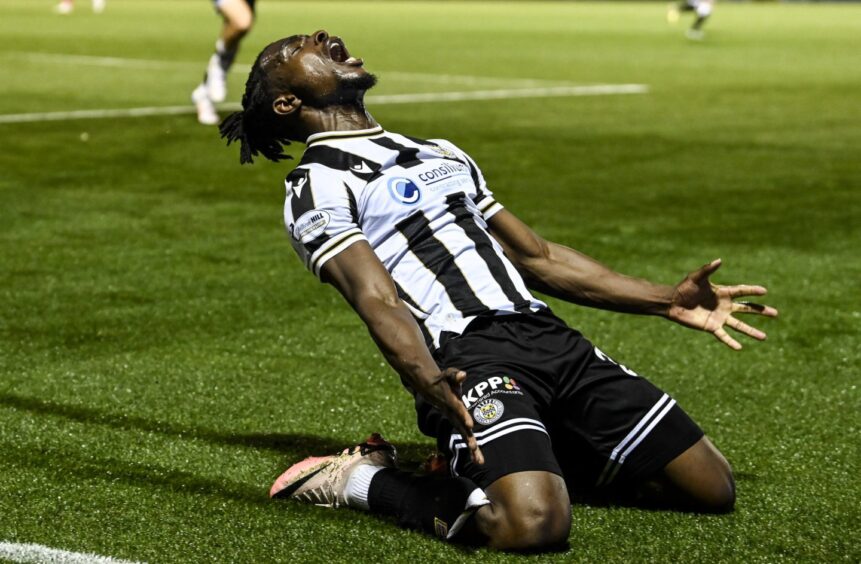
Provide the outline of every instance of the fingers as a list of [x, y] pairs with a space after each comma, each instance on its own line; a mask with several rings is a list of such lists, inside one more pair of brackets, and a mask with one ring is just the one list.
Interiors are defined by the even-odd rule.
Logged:
[[732, 313], [753, 313], [771, 317], [778, 317], [778, 310], [772, 307], [754, 303], [742, 301], [744, 302], [734, 302], [732, 308]]
[[471, 434], [467, 440], [467, 444], [470, 450], [470, 454], [472, 459], [476, 464], [480, 465], [484, 465], [484, 459], [483, 454], [480, 449], [474, 436]]
[[472, 430], [473, 426], [473, 420], [468, 411], [458, 396], [461, 395], [461, 386], [467, 376], [466, 372], [455, 368], [447, 368], [443, 373], [445, 379], [449, 387], [453, 393], [449, 397], [450, 400], [448, 405], [451, 415], [449, 419], [455, 426], [466, 441], [472, 460], [478, 464], [484, 464], [484, 458]]
[[713, 333], [717, 339], [728, 346], [734, 350], [741, 350], [742, 348], [741, 344], [739, 343], [726, 332], [723, 328], [719, 328]]
[[[772, 317], [778, 317], [778, 310], [770, 306], [745, 301], [733, 302], [731, 309], [732, 313], [752, 313]], [[767, 294], [767, 288], [757, 285], [734, 285], [720, 288], [720, 292], [731, 299], [746, 296], [761, 296]], [[737, 329], [743, 332], [747, 332], [741, 329]], [[738, 328], [732, 325], [731, 326], [736, 329]], [[741, 325], [749, 327], [743, 324]]]
[[756, 285], [737, 285], [733, 286], [728, 286], [723, 288], [723, 291], [728, 295], [733, 298], [745, 296], [761, 296], [767, 293], [766, 287]]
[[711, 262], [703, 266], [696, 271], [690, 274], [690, 278], [693, 282], [698, 283], [706, 279], [719, 269], [722, 263], [721, 259], [716, 259]]
[[729, 315], [726, 320], [726, 324], [733, 329], [758, 340], [765, 340], [767, 335], [763, 332]]
[[466, 374], [463, 370], [459, 370], [456, 368], [446, 368], [444, 374], [445, 378], [449, 385], [453, 388], [460, 388], [460, 386], [466, 379]]
[[456, 424], [465, 440], [470, 451], [470, 455], [473, 461], [480, 465], [484, 463], [484, 458], [472, 430], [473, 426], [473, 421], [469, 413], [461, 403], [458, 403], [458, 409], [456, 415]]

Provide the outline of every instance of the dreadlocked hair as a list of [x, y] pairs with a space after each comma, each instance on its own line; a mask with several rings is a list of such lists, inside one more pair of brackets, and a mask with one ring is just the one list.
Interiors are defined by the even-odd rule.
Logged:
[[291, 143], [285, 134], [276, 128], [277, 120], [273, 111], [267, 75], [261, 64], [262, 51], [253, 65], [246, 83], [246, 89], [242, 99], [242, 111], [232, 113], [223, 120], [219, 127], [221, 138], [226, 138], [228, 146], [235, 141], [240, 142], [240, 164], [253, 163], [253, 157], [260, 155], [274, 162], [293, 158], [283, 152], [283, 148]]

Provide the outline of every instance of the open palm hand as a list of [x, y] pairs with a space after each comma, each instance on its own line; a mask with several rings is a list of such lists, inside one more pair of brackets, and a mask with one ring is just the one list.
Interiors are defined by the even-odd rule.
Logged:
[[779, 314], [775, 308], [743, 301], [737, 302], [733, 299], [748, 296], [763, 296], [767, 291], [763, 286], [745, 285], [723, 286], [712, 284], [708, 278], [721, 266], [721, 260], [717, 259], [690, 274], [676, 286], [668, 314], [669, 319], [688, 327], [712, 333], [719, 340], [734, 350], [742, 349], [742, 345], [726, 332], [725, 326], [759, 340], [767, 338], [765, 333], [737, 319], [733, 314], [742, 313], [749, 313], [775, 317]]

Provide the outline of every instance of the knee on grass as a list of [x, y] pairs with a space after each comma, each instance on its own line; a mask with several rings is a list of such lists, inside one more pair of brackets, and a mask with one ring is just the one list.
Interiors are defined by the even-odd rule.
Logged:
[[493, 548], [509, 551], [546, 551], [563, 548], [566, 544], [570, 532], [571, 520], [571, 509], [567, 497], [563, 500], [546, 498], [542, 499], [531, 498], [528, 503], [498, 505], [493, 508], [493, 514], [485, 530], [488, 537], [488, 544]]
[[706, 452], [704, 467], [700, 469], [698, 483], [694, 490], [694, 498], [701, 511], [715, 513], [728, 513], [734, 509], [736, 494], [735, 482], [731, 467], [723, 455], [709, 443]]
[[664, 469], [662, 478], [670, 488], [668, 492], [671, 503], [674, 498], [683, 508], [694, 511], [714, 513], [725, 513], [733, 510], [735, 502], [735, 484], [731, 467], [725, 458], [706, 437], [702, 437], [699, 441], [667, 465]]
[[702, 492], [699, 501], [704, 511], [715, 513], [728, 513], [733, 511], [736, 498], [736, 492], [735, 483], [732, 471], [724, 459], [722, 466], [715, 469], [715, 475], [710, 481], [709, 487]]

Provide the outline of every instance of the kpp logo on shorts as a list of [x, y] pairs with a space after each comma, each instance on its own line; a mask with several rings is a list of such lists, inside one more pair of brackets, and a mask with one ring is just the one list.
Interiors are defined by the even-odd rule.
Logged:
[[486, 393], [498, 390], [507, 390], [513, 392], [520, 392], [520, 388], [514, 379], [507, 376], [498, 377], [494, 376], [487, 379], [474, 386], [466, 394], [462, 395], [462, 400], [465, 406], [469, 408], [478, 401], [483, 398]]

